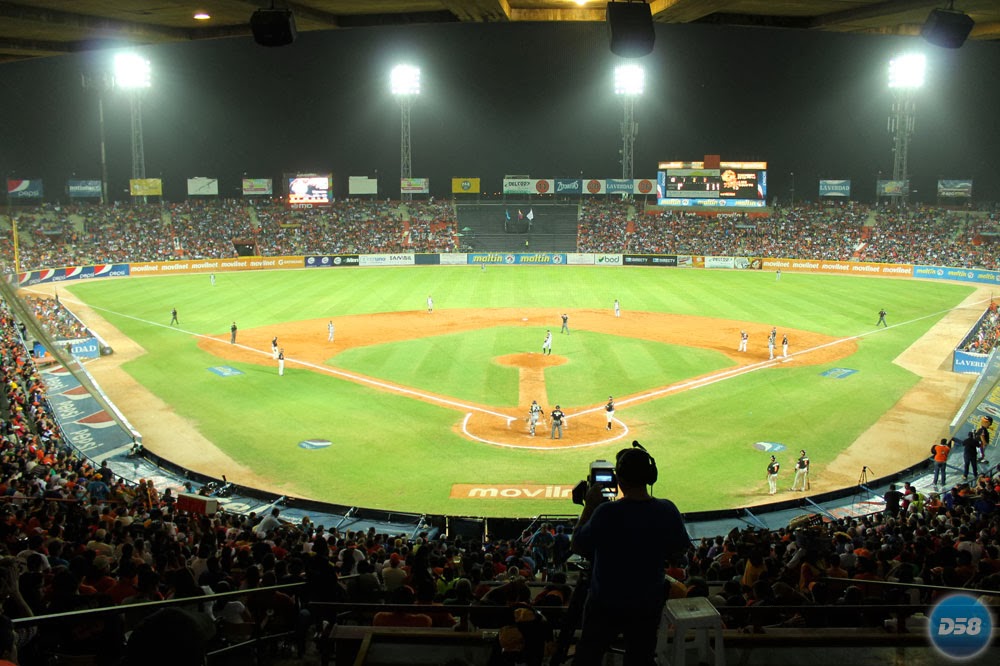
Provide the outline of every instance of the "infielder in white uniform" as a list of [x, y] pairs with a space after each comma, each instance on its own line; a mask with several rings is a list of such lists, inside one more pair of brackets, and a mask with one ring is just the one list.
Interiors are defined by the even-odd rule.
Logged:
[[335, 334], [335, 328], [334, 324], [331, 319], [328, 323], [328, 342], [333, 342]]
[[552, 335], [550, 329], [546, 334], [542, 347], [542, 351], [543, 355], [551, 355]]
[[787, 335], [783, 335], [782, 346], [783, 357], [788, 357], [788, 339]]
[[740, 330], [740, 340], [738, 348], [738, 351], [743, 352], [747, 352], [748, 337], [748, 333], [744, 330]]
[[434, 306], [432, 297], [429, 295], [427, 298], [427, 309], [428, 313], [433, 313], [433, 308]]
[[620, 318], [620, 306], [619, 302], [616, 298], [614, 301], [613, 307], [614, 311], [614, 315], [616, 318]]
[[279, 349], [277, 357], [278, 361], [278, 372], [279, 376], [283, 376], [284, 372], [285, 357], [284, 354], [283, 349]]
[[611, 431], [614, 417], [615, 409], [614, 401], [613, 396], [609, 396], [608, 402], [605, 407], [607, 422], [607, 430]]

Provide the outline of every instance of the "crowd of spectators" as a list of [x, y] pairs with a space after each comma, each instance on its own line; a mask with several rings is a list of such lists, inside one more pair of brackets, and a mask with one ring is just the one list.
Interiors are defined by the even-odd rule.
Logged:
[[90, 332], [77, 317], [67, 310], [57, 298], [40, 297], [25, 295], [22, 299], [31, 309], [35, 317], [50, 337], [56, 340], [73, 340], [86, 338], [90, 336]]
[[[69, 266], [180, 259], [216, 259], [236, 256], [234, 242], [252, 243], [264, 256], [352, 253], [443, 252], [453, 251], [458, 231], [456, 215], [450, 201], [409, 202], [350, 199], [334, 201], [329, 207], [291, 210], [278, 202], [261, 202], [249, 206], [240, 200], [190, 201], [178, 203], [110, 206], [84, 205], [49, 206], [15, 213], [19, 231], [19, 263], [21, 270]], [[9, 227], [0, 236], [0, 245], [3, 249], [2, 269], [13, 270], [13, 238]]]
[[996, 302], [991, 302], [987, 311], [974, 329], [970, 332], [961, 345], [961, 349], [969, 352], [987, 354], [991, 352], [1000, 340], [1000, 314]]
[[[65, 205], [23, 210], [16, 213], [20, 235], [20, 265], [22, 270], [120, 262], [233, 257], [235, 241], [251, 242], [265, 256], [350, 253], [456, 252], [460, 232], [453, 203], [447, 200], [407, 201], [344, 199], [323, 208], [291, 210], [279, 202], [223, 200], [125, 206]], [[1000, 269], [1000, 253], [994, 252], [1000, 229], [997, 213], [927, 207], [872, 207], [852, 202], [838, 205], [805, 204], [772, 208], [768, 214], [728, 213], [710, 216], [675, 210], [646, 213], [627, 200], [592, 198], [581, 202], [575, 250], [582, 252], [627, 252], [866, 261]], [[13, 244], [10, 229], [0, 233], [3, 269], [12, 270]]]

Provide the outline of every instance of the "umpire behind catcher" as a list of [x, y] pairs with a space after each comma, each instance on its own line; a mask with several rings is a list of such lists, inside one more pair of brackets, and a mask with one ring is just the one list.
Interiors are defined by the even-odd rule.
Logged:
[[588, 490], [583, 508], [572, 539], [572, 551], [592, 560], [592, 574], [574, 666], [600, 665], [607, 648], [618, 634], [623, 634], [625, 649], [624, 663], [630, 665], [654, 664], [658, 628], [666, 599], [664, 571], [666, 560], [681, 561], [691, 544], [681, 514], [672, 501], [653, 498], [648, 489], [656, 482], [658, 474], [655, 460], [636, 441], [632, 448], [620, 450], [616, 459], [616, 471], [621, 497], [611, 503], [603, 498], [601, 485], [594, 483]]

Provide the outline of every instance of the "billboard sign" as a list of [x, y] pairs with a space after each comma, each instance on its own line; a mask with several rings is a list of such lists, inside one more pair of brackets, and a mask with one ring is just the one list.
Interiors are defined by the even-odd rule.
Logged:
[[32, 180], [14, 179], [7, 179], [7, 194], [9, 199], [41, 199], [43, 196], [43, 181], [39, 179]]
[[877, 180], [877, 196], [886, 196], [890, 197], [897, 196], [906, 196], [909, 192], [909, 180]]
[[301, 174], [288, 179], [288, 203], [290, 208], [296, 209], [301, 208], [305, 209], [329, 206], [331, 202], [331, 178], [330, 174], [319, 175], [315, 174]]
[[819, 197], [839, 197], [850, 198], [851, 180], [819, 180]]
[[477, 194], [481, 192], [481, 178], [467, 178], [453, 177], [451, 191], [454, 194]]
[[162, 180], [158, 178], [146, 178], [144, 179], [130, 179], [129, 183], [131, 196], [162, 196]]
[[244, 195], [273, 195], [273, 188], [272, 179], [258, 178], [242, 178], [242, 191]]
[[582, 194], [582, 181], [578, 179], [554, 179], [554, 194]]
[[400, 189], [401, 193], [408, 193], [425, 194], [429, 193], [429, 178], [400, 178]]
[[192, 177], [187, 179], [187, 194], [190, 196], [217, 196], [219, 192], [218, 187], [218, 179], [205, 177]]
[[67, 192], [70, 198], [102, 198], [102, 181], [98, 180], [69, 180], [67, 183]]
[[365, 176], [349, 176], [348, 189], [349, 195], [377, 195], [378, 191], [378, 179]]
[[972, 186], [973, 184], [971, 179], [964, 179], [960, 180], [938, 180], [937, 185], [937, 196], [943, 198], [971, 198], [972, 194]]

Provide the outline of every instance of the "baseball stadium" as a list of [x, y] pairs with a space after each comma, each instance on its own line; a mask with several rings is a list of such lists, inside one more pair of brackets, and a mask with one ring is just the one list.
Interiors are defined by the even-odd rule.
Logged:
[[1000, 292], [1000, 184], [996, 172], [1000, 8], [995, 1], [771, 0], [369, 0], [209, 1], [17, 0], [0, 4], [0, 165], [7, 187], [0, 228], [0, 666], [320, 665], [509, 666], [685, 663], [690, 647], [715, 665], [996, 663], [1000, 598]]

